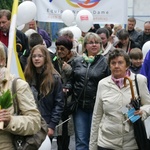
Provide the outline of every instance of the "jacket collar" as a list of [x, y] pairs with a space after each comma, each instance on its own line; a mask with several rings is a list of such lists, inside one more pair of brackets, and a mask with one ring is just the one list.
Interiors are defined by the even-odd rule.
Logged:
[[[109, 77], [108, 83], [110, 84], [110, 87], [114, 88], [119, 91], [120, 91], [119, 87], [117, 86], [111, 78], [111, 74]], [[131, 72], [129, 77], [132, 81], [133, 87], [135, 85], [135, 81], [134, 83], [135, 79], [135, 74]], [[120, 89], [126, 90], [129, 85], [129, 81], [127, 79], [126, 84], [127, 82], [127, 87], [124, 87]]]

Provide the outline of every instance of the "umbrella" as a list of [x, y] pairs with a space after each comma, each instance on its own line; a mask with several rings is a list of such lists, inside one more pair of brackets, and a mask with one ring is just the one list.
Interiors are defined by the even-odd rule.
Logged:
[[[144, 123], [141, 119], [140, 117], [138, 120], [133, 123], [134, 133], [135, 139], [137, 143], [139, 150], [150, 150], [150, 142], [147, 138], [146, 130], [145, 127]], [[131, 100], [131, 104], [135, 109], [136, 110], [140, 110], [140, 96], [138, 96], [138, 98], [135, 97], [133, 87], [132, 81], [129, 77], [125, 76], [127, 77], [124, 77], [124, 85], [127, 86], [126, 84], [126, 80], [128, 80], [130, 85], [131, 93], [132, 97]], [[139, 87], [138, 86], [137, 82], [136, 84], [136, 88], [137, 88]], [[138, 93], [138, 89], [137, 90]]]
[[62, 118], [61, 118], [63, 122], [62, 127], [62, 140], [60, 144], [61, 144], [61, 148], [59, 149], [65, 149], [68, 144], [69, 146], [68, 142], [69, 144], [68, 133], [68, 123], [69, 119], [68, 121], [69, 116], [67, 112], [65, 111], [67, 106], [67, 95], [68, 94], [64, 93], [64, 99], [65, 105], [64, 106], [64, 110], [62, 114]]

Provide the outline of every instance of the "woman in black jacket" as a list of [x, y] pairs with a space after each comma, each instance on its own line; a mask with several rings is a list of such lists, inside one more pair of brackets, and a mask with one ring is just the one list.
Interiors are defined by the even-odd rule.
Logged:
[[28, 59], [27, 65], [25, 69], [25, 76], [26, 80], [30, 85], [34, 95], [37, 102], [37, 104], [43, 118], [44, 118], [48, 125], [48, 136], [53, 136], [55, 127], [59, 123], [63, 109], [64, 103], [63, 98], [62, 85], [60, 76], [54, 68], [50, 59], [50, 56], [48, 51], [46, 47], [42, 45], [37, 45], [32, 48], [32, 49]]
[[77, 110], [73, 115], [75, 132], [76, 144], [76, 150], [89, 150], [89, 144], [90, 130], [92, 117], [93, 109], [95, 102], [97, 87], [99, 81], [110, 74], [106, 59], [105, 57], [101, 55], [102, 51], [102, 46], [101, 39], [97, 34], [89, 32], [85, 35], [83, 46], [85, 50], [84, 51], [83, 56], [75, 58], [72, 63], [72, 72], [71, 77], [68, 82], [67, 81], [66, 87], [68, 87], [70, 91], [73, 91], [73, 100], [78, 101], [78, 106]]

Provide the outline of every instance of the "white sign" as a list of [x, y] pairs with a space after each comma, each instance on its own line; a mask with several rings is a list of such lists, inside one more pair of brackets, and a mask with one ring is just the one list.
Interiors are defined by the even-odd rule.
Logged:
[[76, 17], [76, 15], [80, 10], [85, 9], [86, 9], [92, 13], [93, 17], [93, 22], [96, 23], [106, 24], [107, 23], [113, 23], [126, 24], [127, 20], [127, 0], [31, 0], [36, 4], [37, 8], [37, 14], [36, 18], [38, 21], [47, 22], [63, 22], [61, 18], [61, 15], [64, 10], [72, 10]]

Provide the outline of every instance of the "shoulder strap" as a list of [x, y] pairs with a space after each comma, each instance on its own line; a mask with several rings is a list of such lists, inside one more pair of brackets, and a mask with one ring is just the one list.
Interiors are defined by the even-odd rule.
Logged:
[[137, 78], [137, 74], [135, 74], [135, 81], [136, 89], [138, 96], [138, 98], [140, 106], [141, 106], [141, 100], [140, 96], [138, 83]]
[[20, 114], [19, 113], [19, 111], [18, 100], [16, 90], [16, 83], [18, 79], [21, 79], [19, 78], [15, 78], [12, 83], [12, 95], [16, 94], [13, 99], [14, 113], [16, 115]]
[[140, 97], [139, 88], [137, 78], [137, 74], [135, 74], [135, 83], [138, 96], [139, 97]]

